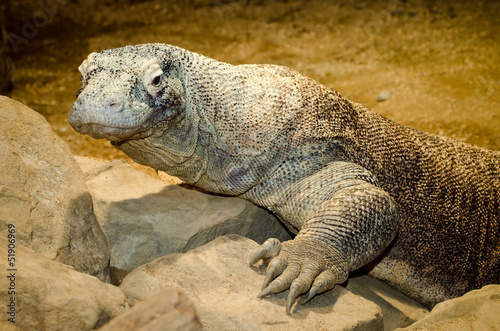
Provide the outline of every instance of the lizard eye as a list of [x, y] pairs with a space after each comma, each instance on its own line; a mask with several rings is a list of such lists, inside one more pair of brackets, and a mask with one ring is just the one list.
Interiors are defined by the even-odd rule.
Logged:
[[159, 93], [161, 88], [164, 81], [164, 74], [156, 59], [151, 59], [153, 60], [148, 61], [143, 64], [143, 73], [142, 82], [147, 91], [151, 96], [155, 96]]
[[162, 77], [163, 76], [159, 75], [157, 76], [152, 80], [151, 84], [156, 87], [159, 87], [162, 81]]

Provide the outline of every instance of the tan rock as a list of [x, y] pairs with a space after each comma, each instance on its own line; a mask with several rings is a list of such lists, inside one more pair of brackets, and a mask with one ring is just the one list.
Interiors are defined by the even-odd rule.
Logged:
[[95, 214], [106, 236], [111, 252], [111, 265], [129, 272], [139, 266], [171, 253], [184, 252], [204, 244], [221, 235], [234, 233], [249, 237], [261, 243], [269, 237], [276, 237], [286, 241], [290, 236], [278, 221], [267, 211], [239, 198], [218, 196], [187, 189], [164, 181], [159, 178], [119, 160], [102, 163], [88, 158], [78, 158], [81, 167], [86, 170], [85, 176], [89, 190], [93, 198]]
[[[69, 330], [73, 331], [82, 330], [91, 330], [106, 323], [112, 318], [121, 314], [129, 308], [129, 304], [123, 292], [118, 288], [100, 281], [95, 277], [75, 271], [72, 267], [50, 260], [20, 245], [15, 247], [15, 266], [7, 266], [7, 240], [0, 236], [0, 268], [1, 272], [0, 283], [0, 301], [4, 309], [8, 303], [14, 301], [13, 310], [7, 306], [7, 313], [15, 310], [15, 315], [7, 314], [3, 308], [0, 323], [0, 330]], [[6, 318], [14, 318], [15, 324], [9, 322]]]
[[329, 291], [314, 298], [304, 306], [298, 305], [293, 309], [293, 315], [285, 315], [285, 302], [288, 291], [260, 300], [256, 298], [264, 279], [265, 266], [249, 268], [248, 263], [250, 256], [261, 246], [249, 239], [235, 235], [227, 235], [218, 238], [205, 245], [183, 254], [173, 254], [151, 262], [132, 271], [123, 281], [120, 287], [127, 295], [139, 300], [143, 300], [165, 288], [173, 286], [182, 289], [193, 301], [198, 312], [204, 328], [210, 330], [354, 330], [382, 330], [383, 326], [381, 309], [373, 303], [338, 286]]
[[67, 145], [53, 131], [50, 125], [41, 115], [20, 103], [6, 97], [0, 97], [0, 170], [0, 231], [5, 238], [7, 224], [15, 224], [17, 245], [24, 245], [50, 259], [73, 266], [76, 270], [97, 276], [101, 279], [108, 280], [109, 251], [104, 235], [97, 222], [93, 212], [91, 197], [86, 187], [82, 172], [71, 154]]
[[399, 292], [385, 283], [368, 275], [351, 275], [346, 286], [346, 290], [361, 296], [370, 301], [376, 304], [382, 309], [384, 331], [394, 330], [395, 328], [408, 326], [417, 321], [425, 317], [429, 310], [416, 301]]
[[126, 313], [121, 315], [98, 330], [101, 331], [161, 331], [165, 330], [174, 331], [193, 331], [202, 329], [200, 321], [192, 303], [188, 298], [181, 290], [173, 288], [166, 288], [149, 298], [137, 304], [130, 310]]
[[406, 328], [404, 330], [414, 331], [419, 330], [444, 331], [452, 330], [457, 331], [492, 330], [500, 330], [500, 285], [488, 285], [481, 289], [472, 291], [467, 293], [461, 297], [456, 298], [439, 303], [433, 309], [426, 317]]

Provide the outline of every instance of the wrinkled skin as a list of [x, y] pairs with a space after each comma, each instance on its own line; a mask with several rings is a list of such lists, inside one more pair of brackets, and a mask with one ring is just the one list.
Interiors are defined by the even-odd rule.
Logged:
[[338, 93], [288, 68], [270, 65], [233, 66], [170, 45], [146, 44], [93, 53], [80, 66], [82, 85], [69, 117], [70, 124], [78, 131], [98, 139], [105, 138], [138, 162], [166, 172], [208, 191], [247, 199], [273, 212], [296, 236], [293, 240], [281, 243], [275, 239], [269, 239], [250, 261], [251, 265], [262, 259], [268, 266], [260, 298], [289, 289], [285, 312], [290, 313], [298, 296], [304, 294], [304, 302], [346, 280], [350, 271], [369, 265], [370, 273], [430, 307], [436, 303], [497, 280], [500, 267], [499, 221], [500, 154], [398, 125], [343, 97]]

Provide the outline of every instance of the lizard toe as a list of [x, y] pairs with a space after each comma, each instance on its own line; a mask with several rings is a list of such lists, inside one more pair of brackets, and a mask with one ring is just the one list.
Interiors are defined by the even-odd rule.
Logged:
[[262, 286], [262, 289], [266, 288], [272, 280], [282, 273], [286, 269], [287, 265], [286, 259], [278, 258], [274, 258], [268, 265], [266, 272], [266, 276]]
[[281, 250], [282, 246], [281, 242], [275, 238], [268, 238], [263, 244], [256, 254], [254, 254], [249, 263], [250, 267], [256, 263], [260, 260], [263, 260], [264, 263], [268, 265], [269, 261], [278, 256]]
[[292, 306], [296, 300], [298, 296], [308, 291], [316, 276], [319, 272], [314, 271], [314, 269], [301, 272], [298, 277], [294, 280], [290, 286], [290, 290], [287, 298], [286, 307], [286, 314], [290, 314]]
[[311, 300], [315, 295], [326, 291], [332, 289], [335, 285], [337, 283], [338, 279], [332, 271], [328, 269], [319, 274], [314, 281], [308, 293], [301, 299], [300, 304], [304, 304]]
[[284, 291], [289, 288], [293, 281], [297, 277], [299, 273], [299, 269], [295, 266], [289, 266], [284, 270], [282, 274], [275, 279], [266, 287], [262, 291], [258, 296], [258, 298], [262, 298], [266, 296]]

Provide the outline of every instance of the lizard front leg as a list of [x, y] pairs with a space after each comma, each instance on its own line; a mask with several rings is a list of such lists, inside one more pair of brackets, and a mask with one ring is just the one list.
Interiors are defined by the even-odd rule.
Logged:
[[301, 302], [305, 303], [317, 294], [333, 288], [335, 284], [343, 283], [347, 279], [349, 272], [358, 269], [378, 256], [391, 242], [397, 231], [399, 217], [396, 205], [390, 195], [378, 186], [375, 178], [365, 169], [355, 164], [342, 162], [335, 162], [320, 171], [288, 186], [280, 195], [284, 200], [273, 203], [273, 208], [283, 221], [299, 229], [298, 234], [293, 240], [281, 243], [276, 239], [269, 239], [251, 260], [251, 265], [262, 259], [268, 263], [263, 289], [258, 297], [262, 297], [290, 289], [286, 305], [286, 313], [290, 313], [293, 304], [299, 295], [308, 292]]

